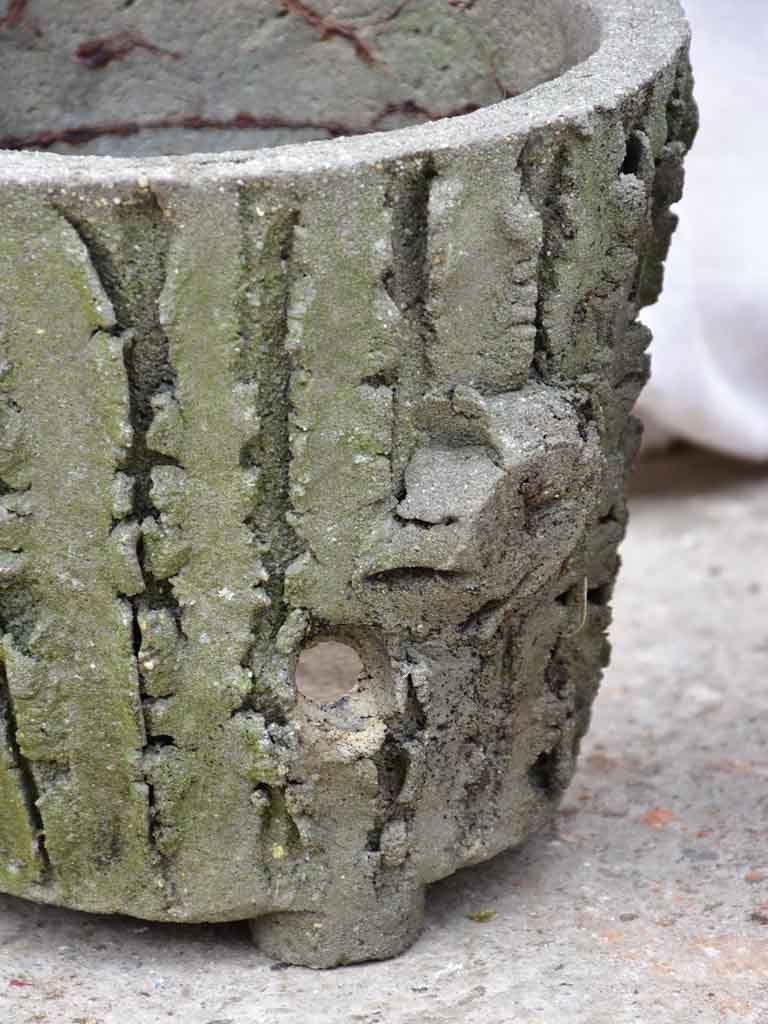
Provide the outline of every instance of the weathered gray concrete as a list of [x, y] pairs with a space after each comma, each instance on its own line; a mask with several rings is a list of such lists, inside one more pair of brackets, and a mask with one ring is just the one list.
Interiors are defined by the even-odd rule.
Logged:
[[[426, 885], [519, 843], [550, 819], [571, 776], [607, 651], [605, 632], [625, 515], [623, 484], [638, 438], [629, 414], [647, 372], [640, 308], [657, 297], [687, 150], [696, 127], [684, 20], [675, 0], [622, 0], [397, 4], [383, 21], [361, 0], [319, 14], [302, 3], [261, 2], [246, 46], [234, 3], [216, 8], [222, 31], [201, 32], [211, 7], [146, 2], [107, 16], [100, 45], [81, 39], [95, 12], [89, 4], [12, 4], [0, 28], [7, 86], [0, 146], [72, 149], [106, 139], [124, 159], [9, 151], [1, 157], [0, 326], [2, 333], [0, 789], [0, 889], [42, 902], [179, 923], [251, 919], [256, 943], [279, 959], [322, 967], [397, 954], [419, 934]], [[310, 118], [368, 134], [249, 152], [151, 158], [142, 154], [233, 125], [214, 111], [175, 116], [205, 95], [231, 110], [234, 85], [255, 88], [288, 143], [306, 100]], [[356, 688], [333, 704], [315, 702], [294, 685], [299, 656], [320, 641], [347, 644], [364, 665]], [[382, 134], [378, 115], [354, 121], [348, 98], [419, 124]], [[233, 47], [252, 69], [229, 65], [219, 82], [217, 59]], [[467, 113], [520, 88], [523, 95]], [[30, 74], [41, 83], [29, 107]], [[320, 45], [339, 59], [318, 61]], [[523, 77], [509, 86], [508, 63]]]
[[227, 0], [186, 2], [176, 11], [163, 2], [111, 0], [15, 0], [0, 28], [0, 89], [6, 98], [0, 121], [0, 135], [33, 146], [41, 144], [68, 153], [76, 133], [78, 153], [146, 155], [254, 148], [395, 128], [447, 114], [484, 107], [554, 77], [595, 50], [599, 30], [590, 5], [582, 0], [536, 0], [536, 4], [497, 0], [452, 4], [444, 0], [316, 0]]
[[[425, 932], [398, 960], [320, 973], [299, 968], [274, 970], [269, 959], [254, 954], [244, 927], [147, 925], [129, 918], [87, 915], [0, 898], [0, 1021], [4, 1024], [159, 1024], [285, 1024], [653, 1024], [763, 1024], [768, 1018], [768, 928], [763, 911], [768, 901], [766, 798], [768, 723], [766, 592], [768, 561], [768, 475], [697, 454], [666, 459], [645, 468], [635, 495], [611, 631], [613, 653], [577, 774], [555, 823], [522, 849], [461, 873], [428, 889]], [[464, 914], [484, 910], [497, 912], [488, 923], [473, 923]]]

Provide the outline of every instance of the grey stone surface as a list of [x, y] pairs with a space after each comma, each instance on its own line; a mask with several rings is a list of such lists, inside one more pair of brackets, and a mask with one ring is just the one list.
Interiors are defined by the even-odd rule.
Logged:
[[[608, 608], [625, 519], [623, 486], [638, 435], [629, 413], [647, 372], [639, 308], [656, 297], [695, 120], [684, 19], [675, 0], [394, 5], [386, 10], [351, 1], [327, 11], [296, 3], [259, 3], [245, 44], [242, 4], [182, 9], [143, 1], [97, 21], [89, 4], [11, 4], [0, 26], [4, 74], [16, 75], [3, 116], [0, 342], [2, 346], [2, 700], [0, 887], [13, 894], [87, 910], [182, 922], [252, 919], [257, 943], [276, 958], [319, 967], [396, 954], [420, 931], [425, 885], [519, 843], [550, 819], [570, 778], [607, 651]], [[246, 132], [254, 117], [225, 116], [250, 88], [269, 106], [275, 144], [291, 141], [299, 104], [334, 125], [331, 136], [389, 126], [382, 117], [354, 120], [348, 104], [413, 120], [457, 114], [394, 131], [247, 152], [148, 158], [147, 147], [187, 148], [198, 131]], [[352, 692], [331, 703], [311, 699], [294, 684], [298, 657], [318, 641], [355, 649], [365, 668]], [[90, 144], [113, 144], [121, 159], [40, 152]], [[221, 107], [186, 115], [201, 96]], [[219, 60], [233, 48], [251, 69]], [[465, 114], [520, 88], [521, 96]], [[30, 108], [29, 75], [41, 84]]]
[[[0, 26], [0, 89], [13, 100], [2, 111], [2, 135], [27, 143], [42, 135], [77, 134], [78, 150], [109, 155], [195, 152], [270, 145], [394, 128], [446, 114], [484, 107], [553, 77], [593, 52], [598, 38], [597, 20], [585, 0], [536, 0], [535, 4], [497, 0], [468, 3], [439, 0], [354, 0], [344, 3], [291, 0], [188, 0], [174, 9], [160, 2], [111, 0], [15, 0]], [[71, 152], [65, 139], [48, 138], [44, 145]]]
[[[552, 823], [522, 848], [457, 874], [427, 889], [425, 930], [416, 945], [396, 959], [319, 973], [297, 967], [282, 969], [253, 951], [243, 926], [146, 924], [127, 917], [87, 915], [0, 896], [0, 1020], [5, 1024], [124, 1024], [176, 1024], [284, 1024], [488, 1024], [763, 1024], [768, 1016], [768, 865], [765, 822], [768, 731], [766, 568], [768, 545], [768, 477], [765, 472], [699, 454], [669, 457], [642, 467], [635, 490], [611, 630], [613, 656], [598, 698], [576, 777]], [[464, 915], [485, 911], [496, 916], [481, 924]]]

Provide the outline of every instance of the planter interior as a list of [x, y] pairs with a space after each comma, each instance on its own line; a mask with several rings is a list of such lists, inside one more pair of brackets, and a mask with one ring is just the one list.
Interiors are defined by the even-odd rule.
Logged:
[[169, 4], [83, 2], [11, 4], [6, 15], [0, 83], [5, 97], [1, 142], [6, 146], [118, 155], [178, 153], [261, 147], [390, 129], [478, 109], [534, 87], [590, 56], [599, 43], [599, 21], [587, 4], [576, 0], [494, 0], [472, 3], [425, 0], [305, 4], [296, 0]]

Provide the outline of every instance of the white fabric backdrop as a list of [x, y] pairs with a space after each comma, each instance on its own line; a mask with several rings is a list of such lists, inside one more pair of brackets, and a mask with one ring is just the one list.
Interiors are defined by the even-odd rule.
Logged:
[[701, 116], [701, 129], [686, 165], [686, 193], [676, 211], [681, 217], [667, 265], [664, 291], [658, 304], [643, 311], [642, 318], [654, 332], [652, 377], [637, 406], [646, 424], [647, 445], [655, 446], [680, 437], [738, 456], [768, 461], [768, 71], [768, 0], [687, 0], [686, 6], [693, 32], [693, 64]]

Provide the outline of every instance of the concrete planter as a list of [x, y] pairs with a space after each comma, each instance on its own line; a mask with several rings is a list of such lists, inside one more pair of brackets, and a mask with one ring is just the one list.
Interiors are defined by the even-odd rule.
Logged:
[[[0, 496], [0, 889], [35, 900], [172, 922], [252, 919], [256, 941], [276, 958], [319, 967], [397, 954], [419, 933], [425, 885], [519, 842], [550, 818], [569, 779], [607, 652], [608, 605], [625, 518], [623, 486], [638, 434], [629, 412], [648, 371], [639, 308], [656, 298], [686, 151], [695, 130], [685, 24], [676, 0], [509, 0], [317, 3], [251, 2], [114, 5], [44, 1], [10, 4], [0, 26], [2, 113], [0, 276], [1, 401]], [[324, 701], [301, 689], [307, 661], [340, 653], [359, 678], [349, 692]], [[277, 145], [274, 149], [167, 157], [152, 154]]]

